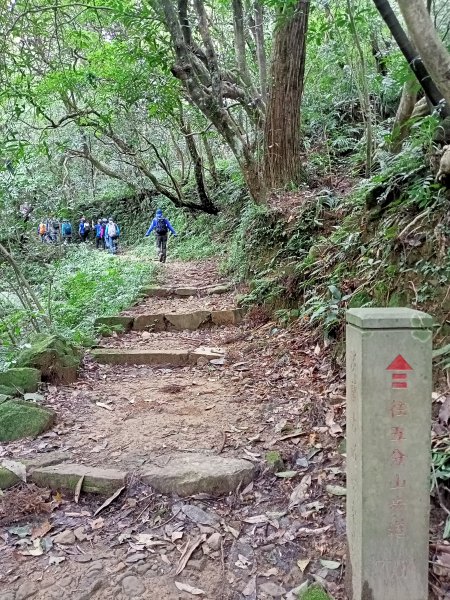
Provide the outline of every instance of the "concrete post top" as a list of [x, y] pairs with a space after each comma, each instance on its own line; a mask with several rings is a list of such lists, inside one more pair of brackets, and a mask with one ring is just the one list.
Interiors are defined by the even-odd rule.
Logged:
[[427, 329], [433, 326], [433, 320], [432, 316], [426, 313], [408, 308], [395, 307], [393, 308], [365, 308], [349, 309], [346, 313], [346, 319], [348, 323], [363, 329]]

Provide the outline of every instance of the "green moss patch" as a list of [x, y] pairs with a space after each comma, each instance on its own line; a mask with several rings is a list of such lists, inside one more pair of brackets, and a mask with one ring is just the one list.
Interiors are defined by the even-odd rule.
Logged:
[[0, 392], [9, 395], [9, 392], [1, 391], [5, 388], [14, 392], [15, 391], [20, 390], [21, 392], [30, 393], [36, 392], [41, 378], [40, 371], [34, 368], [24, 367], [20, 368], [11, 368], [4, 372], [0, 372]]
[[34, 437], [47, 430], [53, 425], [56, 414], [50, 409], [41, 407], [29, 402], [8, 400], [0, 404], [0, 442], [10, 441], [27, 437]]

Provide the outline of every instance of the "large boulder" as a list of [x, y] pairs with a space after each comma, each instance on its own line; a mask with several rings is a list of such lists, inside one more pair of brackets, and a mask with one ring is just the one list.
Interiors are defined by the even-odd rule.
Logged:
[[17, 366], [23, 366], [34, 367], [40, 370], [44, 381], [67, 384], [72, 383], [77, 380], [77, 373], [81, 359], [81, 353], [78, 348], [58, 335], [37, 334], [32, 339], [29, 347], [22, 350], [19, 355], [16, 362]]
[[0, 442], [5, 442], [28, 437], [34, 437], [47, 430], [53, 425], [56, 414], [53, 410], [39, 406], [33, 403], [25, 401], [20, 401], [8, 400], [0, 404]]
[[[37, 391], [41, 376], [40, 372], [38, 369], [27, 367], [20, 368], [12, 368], [0, 373], [0, 392], [9, 395], [14, 395], [18, 392], [23, 393], [32, 393]], [[8, 391], [1, 391], [2, 390], [10, 390]]]

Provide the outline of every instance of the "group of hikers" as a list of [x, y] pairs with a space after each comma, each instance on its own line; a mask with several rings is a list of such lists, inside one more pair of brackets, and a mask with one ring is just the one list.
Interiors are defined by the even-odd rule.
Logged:
[[[96, 223], [93, 221], [91, 222], [82, 216], [78, 225], [78, 235], [81, 242], [86, 243], [93, 233], [97, 249], [108, 249], [110, 253], [114, 254], [117, 252], [118, 240], [120, 233], [120, 228], [113, 218], [99, 218]], [[61, 223], [57, 218], [48, 218], [40, 222], [38, 228], [38, 234], [42, 242], [51, 243], [60, 243], [68, 244], [73, 241], [73, 228], [68, 219], [62, 219]]]
[[[120, 234], [120, 228], [113, 218], [98, 218], [97, 222], [91, 221], [82, 216], [79, 222], [78, 229], [78, 236], [82, 243], [86, 243], [93, 234], [97, 250], [98, 249], [108, 250], [111, 254], [116, 254], [118, 247], [118, 241]], [[73, 241], [73, 229], [71, 224], [68, 219], [64, 219], [60, 222], [58, 219], [51, 217], [41, 221], [38, 227], [38, 234], [42, 242], [51, 243], [59, 243], [68, 244]], [[147, 238], [154, 230], [156, 238], [156, 245], [159, 262], [165, 262], [167, 253], [167, 242], [169, 231], [173, 236], [177, 235], [174, 229], [167, 218], [165, 218], [161, 209], [158, 209], [152, 222], [145, 235]]]

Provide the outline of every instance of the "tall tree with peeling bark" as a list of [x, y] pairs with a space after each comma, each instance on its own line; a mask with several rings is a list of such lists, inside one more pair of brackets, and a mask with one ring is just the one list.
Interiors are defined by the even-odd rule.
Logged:
[[406, 23], [412, 39], [419, 51], [423, 61], [436, 85], [441, 92], [446, 101], [448, 106], [450, 106], [450, 54], [440, 38], [438, 33], [435, 28], [424, 0], [397, 0]]
[[[246, 74], [245, 45], [242, 38], [243, 19], [241, 15], [242, 3], [235, 1], [234, 25], [237, 39], [236, 44], [237, 67], [233, 70], [224, 67], [218, 57], [215, 42], [211, 33], [210, 20], [204, 0], [193, 0], [193, 15], [190, 11], [190, 4], [184, 0], [179, 0], [177, 9], [171, 0], [155, 0], [154, 6], [159, 11], [170, 34], [175, 57], [172, 73], [182, 83], [186, 96], [190, 103], [197, 107], [214, 127], [226, 142], [233, 153], [242, 171], [250, 193], [256, 202], [265, 202], [266, 190], [254, 149], [254, 134], [261, 126], [264, 116], [264, 106], [258, 93]], [[248, 120], [252, 124], [253, 134], [243, 130], [239, 120], [234, 116], [232, 110], [236, 106], [240, 107]]]
[[309, 0], [297, 0], [293, 5], [288, 3], [280, 10], [278, 26], [275, 35], [272, 58], [264, 141], [264, 167], [267, 187], [283, 187], [292, 183], [298, 183], [301, 175], [301, 143], [300, 120], [306, 52], [306, 37], [310, 4]]

